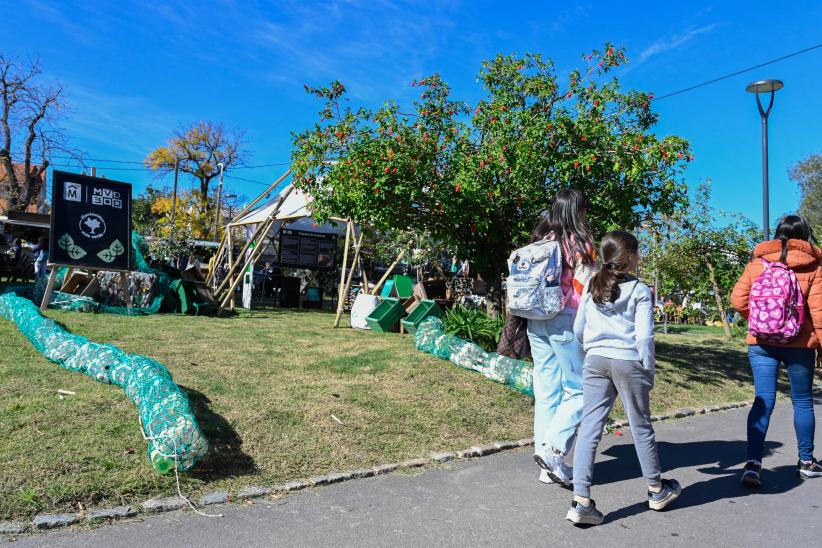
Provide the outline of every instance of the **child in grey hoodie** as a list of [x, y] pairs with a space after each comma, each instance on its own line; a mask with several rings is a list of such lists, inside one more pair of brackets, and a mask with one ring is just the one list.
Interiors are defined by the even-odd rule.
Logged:
[[649, 396], [653, 385], [655, 364], [653, 302], [649, 288], [628, 273], [635, 271], [638, 263], [638, 242], [632, 234], [624, 231], [614, 231], [605, 235], [601, 244], [602, 268], [591, 280], [582, 298], [575, 321], [574, 330], [586, 353], [583, 369], [583, 415], [574, 455], [574, 499], [566, 518], [574, 524], [598, 525], [605, 519], [589, 495], [596, 450], [617, 395], [621, 397], [630, 425], [635, 447], [648, 488], [649, 507], [660, 511], [679, 496], [682, 489], [676, 480], [662, 479], [654, 431], [651, 424]]

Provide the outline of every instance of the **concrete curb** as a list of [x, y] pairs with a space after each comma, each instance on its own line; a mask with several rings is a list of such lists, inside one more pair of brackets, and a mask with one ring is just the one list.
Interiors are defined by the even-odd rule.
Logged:
[[[250, 486], [242, 488], [233, 495], [226, 491], [217, 491], [204, 494], [199, 500], [201, 506], [223, 504], [239, 501], [250, 502], [257, 498], [285, 495], [312, 487], [322, 486], [392, 473], [399, 470], [417, 468], [454, 461], [487, 456], [500, 452], [534, 446], [534, 438], [525, 438], [520, 440], [500, 441], [485, 445], [477, 445], [454, 452], [431, 452], [429, 457], [404, 460], [400, 462], [377, 465], [371, 468], [354, 470], [347, 472], [333, 472], [301, 480], [295, 480], [270, 487]], [[112, 521], [138, 516], [136, 505], [96, 509], [89, 513], [79, 514], [38, 514], [30, 524], [15, 522], [0, 522], [0, 535], [8, 537], [29, 532], [68, 526], [82, 522], [92, 522]], [[744, 401], [697, 408], [687, 408], [663, 415], [655, 415], [651, 417], [652, 422], [666, 421], [752, 406], [752, 402]], [[140, 504], [141, 514], [168, 512], [184, 508], [188, 505], [178, 496], [152, 498]], [[629, 428], [628, 420], [620, 419], [611, 422], [604, 428], [607, 433]], [[814, 393], [822, 393], [822, 389], [815, 387]]]

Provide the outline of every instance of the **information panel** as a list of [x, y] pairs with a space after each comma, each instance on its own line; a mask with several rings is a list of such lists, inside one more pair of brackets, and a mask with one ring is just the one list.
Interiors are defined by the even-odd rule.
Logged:
[[131, 270], [131, 184], [54, 170], [52, 184], [52, 200], [49, 263], [116, 271]]
[[335, 265], [337, 244], [337, 235], [283, 228], [280, 233], [279, 263], [281, 267], [313, 269], [333, 269]]

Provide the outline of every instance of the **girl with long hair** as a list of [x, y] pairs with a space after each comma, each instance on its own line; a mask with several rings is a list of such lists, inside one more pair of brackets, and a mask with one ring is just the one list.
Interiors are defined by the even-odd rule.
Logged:
[[[732, 306], [749, 321], [749, 333], [747, 337], [749, 359], [754, 378], [755, 398], [747, 419], [747, 461], [743, 469], [742, 484], [757, 488], [761, 483], [762, 464], [765, 439], [776, 398], [779, 364], [785, 364], [790, 382], [798, 451], [797, 473], [803, 479], [822, 477], [822, 467], [813, 456], [815, 423], [813, 395], [814, 361], [821, 361], [820, 348], [822, 341], [822, 252], [816, 245], [810, 225], [800, 216], [788, 215], [779, 223], [775, 233], [775, 239], [758, 244], [753, 251], [752, 258], [732, 292]], [[802, 305], [796, 317], [793, 336], [777, 341], [772, 337], [754, 336], [751, 331], [752, 320], [749, 316], [754, 283], [766, 269], [789, 269], [788, 276], [795, 276], [802, 297], [790, 306]], [[764, 299], [764, 295], [753, 295], [758, 299]]]
[[650, 288], [630, 274], [636, 270], [638, 262], [638, 241], [627, 231], [614, 231], [604, 235], [601, 244], [602, 267], [591, 280], [579, 308], [574, 325], [575, 336], [582, 342], [586, 355], [582, 372], [583, 395], [583, 415], [574, 456], [574, 500], [565, 518], [575, 524], [598, 525], [605, 518], [590, 498], [593, 468], [596, 450], [617, 395], [621, 398], [629, 421], [634, 444], [648, 488], [648, 502], [651, 509], [662, 510], [680, 495], [681, 487], [676, 480], [662, 479], [655, 435], [651, 422], [650, 393], [653, 386], [655, 363], [653, 301]]
[[582, 399], [581, 369], [584, 356], [581, 346], [573, 334], [573, 322], [584, 286], [594, 269], [594, 243], [587, 224], [588, 199], [578, 189], [570, 188], [557, 193], [549, 210], [534, 230], [532, 242], [548, 239], [560, 242], [563, 258], [563, 266], [560, 284], [563, 295], [563, 310], [554, 318], [543, 320], [528, 320], [528, 336], [534, 364], [533, 379], [535, 402], [534, 432], [535, 448], [534, 459], [542, 469], [539, 480], [545, 483], [555, 482], [569, 486], [574, 472], [566, 462], [566, 457], [572, 446], [581, 417]]

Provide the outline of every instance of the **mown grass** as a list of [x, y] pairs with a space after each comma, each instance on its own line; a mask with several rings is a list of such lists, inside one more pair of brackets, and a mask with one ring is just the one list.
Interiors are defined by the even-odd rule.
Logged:
[[[187, 317], [170, 315], [134, 318], [51, 311], [47, 314], [75, 333], [155, 358], [169, 367], [175, 379], [189, 394], [199, 421], [212, 445], [211, 455], [183, 479], [183, 489], [192, 495], [205, 490], [234, 489], [251, 484], [268, 485], [291, 479], [427, 455], [430, 450], [453, 450], [479, 443], [531, 436], [532, 401], [512, 390], [413, 349], [409, 336], [331, 329], [332, 315], [320, 312], [260, 310], [228, 318]], [[56, 511], [85, 506], [134, 502], [150, 496], [174, 493], [174, 476], [158, 476], [148, 463], [134, 407], [118, 388], [97, 383], [46, 361], [8, 321], [0, 320], [0, 519], [27, 517], [40, 510]], [[717, 331], [660, 336], [658, 373], [653, 398], [655, 412], [751, 397], [750, 379], [741, 341], [726, 343]], [[76, 392], [75, 396], [57, 397], [58, 388]]]

